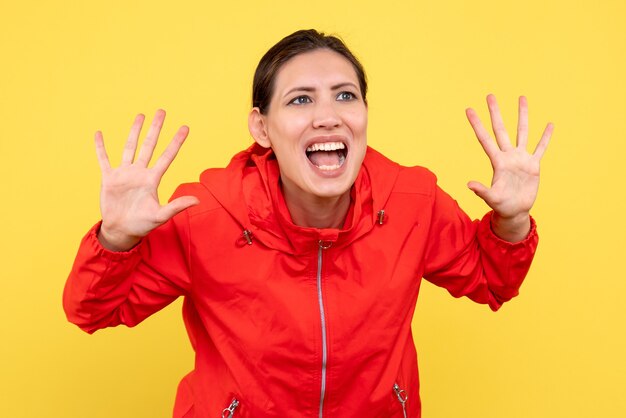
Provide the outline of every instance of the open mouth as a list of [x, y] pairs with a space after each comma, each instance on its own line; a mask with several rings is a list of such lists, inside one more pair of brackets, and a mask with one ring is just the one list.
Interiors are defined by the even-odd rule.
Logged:
[[306, 153], [307, 157], [311, 162], [314, 165], [319, 169], [323, 171], [331, 171], [339, 169], [345, 162], [347, 153], [347, 149], [344, 143], [340, 142], [327, 142], [323, 143], [315, 143], [306, 148]]

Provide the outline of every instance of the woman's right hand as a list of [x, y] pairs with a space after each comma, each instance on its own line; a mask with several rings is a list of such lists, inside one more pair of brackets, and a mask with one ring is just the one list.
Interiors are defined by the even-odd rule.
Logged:
[[105, 148], [102, 134], [99, 130], [95, 135], [96, 151], [102, 174], [102, 183], [100, 200], [102, 223], [98, 236], [99, 240], [104, 247], [113, 251], [127, 251], [133, 247], [151, 231], [188, 207], [198, 204], [199, 200], [192, 196], [182, 196], [162, 206], [159, 202], [157, 189], [162, 177], [174, 159], [187, 136], [189, 129], [185, 126], [180, 127], [171, 142], [151, 169], [148, 166], [154, 151], [165, 116], [165, 111], [158, 109], [136, 159], [135, 155], [139, 136], [144, 120], [144, 115], [140, 114], [136, 117], [124, 149], [120, 166], [116, 168], [111, 167]]

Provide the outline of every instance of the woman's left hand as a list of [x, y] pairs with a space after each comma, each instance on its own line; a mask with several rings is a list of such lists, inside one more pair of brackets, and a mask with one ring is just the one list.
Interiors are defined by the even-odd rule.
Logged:
[[494, 216], [492, 220], [492, 227], [495, 233], [505, 240], [514, 242], [521, 240], [527, 235], [530, 226], [529, 212], [535, 201], [538, 191], [539, 183], [540, 161], [549, 143], [553, 130], [553, 125], [548, 123], [533, 153], [529, 154], [526, 149], [528, 142], [528, 111], [527, 100], [523, 95], [519, 99], [519, 110], [516, 145], [513, 146], [505, 129], [495, 96], [488, 95], [487, 100], [491, 121], [496, 140], [492, 140], [490, 135], [483, 126], [475, 111], [470, 108], [466, 110], [467, 117], [480, 143], [490, 160], [493, 170], [493, 176], [490, 188], [476, 181], [470, 181], [467, 186], [494, 210]]

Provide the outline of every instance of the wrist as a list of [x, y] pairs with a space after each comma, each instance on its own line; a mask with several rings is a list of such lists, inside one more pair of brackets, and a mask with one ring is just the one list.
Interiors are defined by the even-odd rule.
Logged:
[[128, 251], [134, 247], [140, 242], [141, 238], [129, 236], [129, 235], [113, 231], [102, 225], [97, 234], [98, 241], [107, 250], [115, 252], [124, 252]]
[[503, 216], [494, 211], [491, 217], [491, 229], [498, 237], [506, 241], [514, 243], [525, 239], [530, 231], [531, 227], [530, 216], [528, 212], [521, 213], [513, 216]]

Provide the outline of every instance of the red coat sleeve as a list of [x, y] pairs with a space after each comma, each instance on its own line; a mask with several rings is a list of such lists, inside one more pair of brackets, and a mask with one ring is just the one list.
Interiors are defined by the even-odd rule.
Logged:
[[188, 263], [188, 215], [184, 211], [173, 219], [154, 230], [129, 252], [112, 252], [103, 248], [97, 238], [100, 223], [96, 224], [83, 239], [64, 289], [63, 304], [68, 320], [87, 332], [92, 333], [101, 328], [120, 325], [135, 326], [153, 313], [161, 309], [173, 301], [179, 296], [187, 293], [190, 287], [190, 277]]
[[424, 277], [431, 282], [448, 290], [455, 297], [466, 296], [477, 302], [487, 304], [495, 311], [499, 309], [503, 303], [518, 295], [520, 287], [530, 267], [538, 242], [535, 220], [531, 218], [531, 229], [527, 237], [522, 242], [512, 243], [502, 240], [493, 233], [490, 225], [492, 212], [487, 213], [480, 221], [473, 221], [463, 212], [455, 201], [438, 187], [436, 187], [432, 218], [425, 258], [425, 270]]

